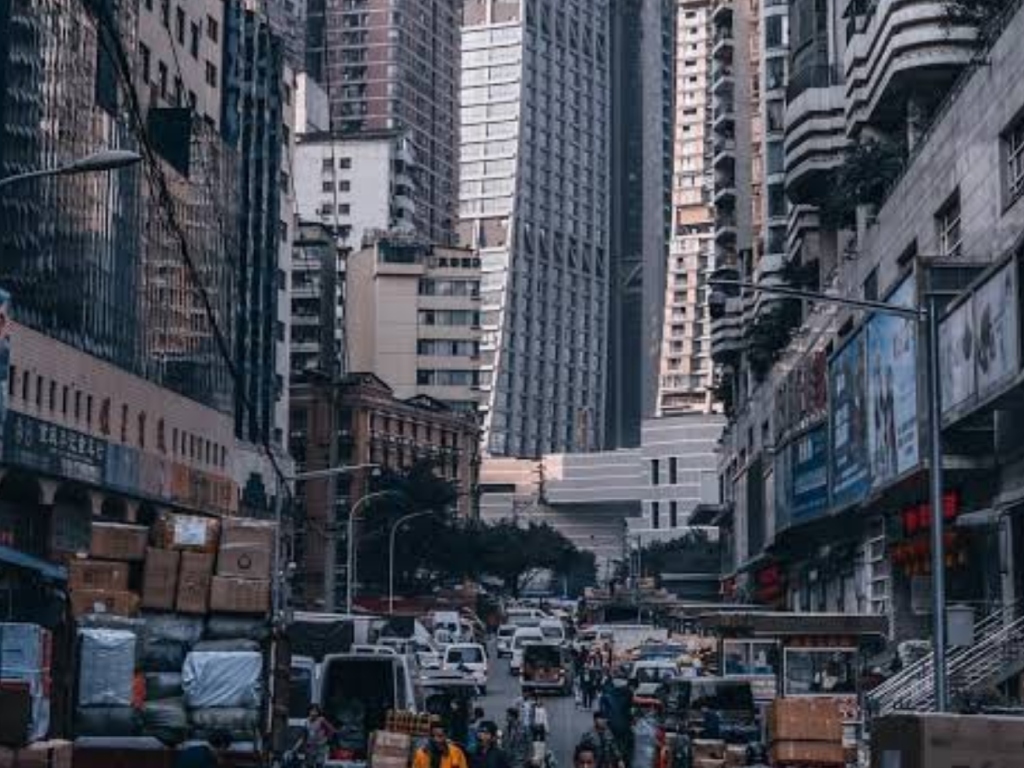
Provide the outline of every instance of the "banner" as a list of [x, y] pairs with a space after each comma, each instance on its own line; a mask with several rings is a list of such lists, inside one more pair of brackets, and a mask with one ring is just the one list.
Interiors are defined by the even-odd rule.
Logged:
[[867, 445], [867, 414], [864, 333], [858, 332], [830, 361], [829, 370], [831, 459], [830, 468], [832, 501], [834, 506], [841, 507], [862, 500], [869, 488], [869, 463]]
[[[896, 478], [917, 466], [919, 459], [917, 348], [918, 322], [890, 314], [876, 313], [866, 325], [868, 415], [867, 419], [870, 472], [872, 487], [883, 487]], [[909, 277], [890, 296], [888, 303], [901, 306], [913, 306], [915, 283]]]
[[1017, 260], [1012, 260], [977, 289], [973, 298], [973, 317], [976, 340], [975, 352], [977, 393], [978, 399], [983, 399], [997, 391], [1016, 377], [1020, 367], [1019, 334], [1017, 322], [1018, 309], [1017, 282]]
[[975, 370], [975, 346], [972, 301], [966, 300], [950, 314], [940, 325], [939, 336], [940, 380], [942, 412], [944, 416], [960, 407], [974, 397], [977, 388]]
[[828, 477], [827, 473], [828, 443], [826, 429], [824, 425], [810, 431], [792, 443], [792, 477], [791, 519], [793, 524], [805, 522], [823, 515], [828, 510]]

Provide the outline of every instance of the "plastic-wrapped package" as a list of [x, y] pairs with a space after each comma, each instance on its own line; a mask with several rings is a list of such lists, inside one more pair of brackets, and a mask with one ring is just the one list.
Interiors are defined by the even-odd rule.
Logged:
[[180, 672], [189, 649], [188, 645], [179, 641], [168, 639], [149, 637], [143, 645], [140, 660], [141, 668], [147, 672]]
[[207, 620], [204, 638], [210, 640], [232, 640], [241, 638], [261, 642], [267, 639], [270, 633], [270, 627], [265, 619], [219, 615], [214, 615]]
[[186, 658], [182, 671], [182, 682], [187, 706], [191, 709], [222, 708], [248, 708], [260, 706], [262, 693], [262, 674], [263, 661], [262, 654], [255, 652], [190, 652]]
[[147, 614], [144, 619], [148, 635], [154, 638], [176, 641], [191, 646], [201, 639], [204, 629], [202, 617], [187, 616], [178, 614]]
[[138, 736], [141, 731], [141, 721], [138, 711], [129, 706], [123, 707], [79, 707], [76, 714], [76, 735], [88, 737], [131, 737]]
[[133, 679], [135, 667], [137, 637], [132, 631], [107, 629], [79, 629], [80, 649], [79, 706], [130, 707], [133, 701]]
[[195, 644], [193, 650], [197, 652], [260, 652], [260, 646], [258, 642], [248, 639], [224, 639], [222, 640], [204, 640]]
[[151, 736], [168, 745], [178, 745], [187, 739], [189, 728], [188, 718], [184, 704], [181, 699], [166, 699], [159, 701], [147, 702], [144, 706], [142, 712], [142, 727], [144, 735]]
[[207, 738], [212, 734], [219, 731], [225, 731], [231, 734], [233, 741], [248, 741], [253, 740], [259, 735], [259, 709], [243, 708], [214, 708], [191, 710], [189, 717], [192, 728], [192, 737], [200, 739]]
[[183, 695], [181, 672], [151, 672], [145, 674], [146, 701], [152, 701], [179, 698]]

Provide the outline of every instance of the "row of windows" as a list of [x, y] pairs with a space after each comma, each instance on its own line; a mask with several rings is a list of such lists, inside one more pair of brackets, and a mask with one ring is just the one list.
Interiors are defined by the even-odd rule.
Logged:
[[[424, 441], [428, 443], [433, 443], [435, 434], [435, 426], [429, 423], [420, 423], [378, 413], [372, 413], [370, 419], [371, 431], [375, 433], [392, 434], [402, 437], [409, 436], [415, 441]], [[458, 447], [458, 433], [437, 427], [436, 431], [440, 446], [444, 448], [449, 447], [454, 448]]]
[[478, 280], [461, 279], [438, 279], [424, 278], [419, 281], [419, 295], [426, 296], [477, 297], [480, 292], [480, 285]]
[[476, 370], [453, 370], [443, 369], [439, 370], [421, 369], [417, 371], [417, 385], [422, 386], [478, 386], [480, 372]]
[[[672, 529], [679, 527], [678, 508], [678, 501], [670, 501], [668, 504], [668, 527]], [[651, 528], [656, 529], [661, 528], [661, 503], [657, 501], [651, 502]]]
[[476, 341], [439, 339], [420, 339], [417, 344], [417, 354], [421, 356], [466, 357], [477, 357], [480, 352], [480, 343]]
[[[8, 387], [9, 395], [12, 400], [19, 397], [26, 403], [34, 403], [38, 411], [46, 410], [51, 414], [58, 414], [66, 420], [73, 420], [78, 426], [83, 424], [88, 431], [93, 431], [94, 423], [100, 435], [107, 437], [112, 436], [112, 401], [108, 396], [99, 401], [92, 395], [38, 375], [34, 376], [28, 371], [20, 371], [12, 364], [9, 368]], [[219, 444], [177, 428], [172, 428], [169, 446], [165, 422], [161, 417], [155, 423], [155, 448], [162, 453], [224, 469], [227, 465], [227, 449]], [[121, 404], [120, 443], [131, 444], [134, 435], [134, 444], [143, 451], [147, 448], [150, 422], [145, 411], [138, 411], [132, 424], [129, 405]]]
[[480, 325], [480, 312], [473, 310], [419, 310], [419, 324], [427, 326], [467, 326], [476, 327]]
[[[679, 466], [678, 457], [669, 457], [667, 463], [668, 467], [667, 484], [672, 485], [676, 485], [679, 481], [678, 470]], [[651, 460], [650, 466], [651, 472], [651, 484], [657, 486], [661, 484], [662, 476], [661, 478], [662, 461], [656, 458]]]

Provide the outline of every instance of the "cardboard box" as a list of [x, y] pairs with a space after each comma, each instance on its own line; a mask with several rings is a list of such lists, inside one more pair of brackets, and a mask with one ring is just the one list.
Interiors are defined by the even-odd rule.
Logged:
[[220, 527], [220, 521], [216, 518], [170, 513], [165, 512], [160, 515], [153, 528], [153, 539], [155, 546], [160, 548], [213, 554], [217, 552]]
[[135, 616], [139, 609], [139, 598], [137, 594], [127, 591], [105, 590], [78, 590], [70, 593], [70, 599], [73, 616], [78, 617], [92, 613], [105, 613], [127, 617]]
[[747, 747], [744, 745], [728, 745], [726, 749], [725, 760], [724, 764], [726, 768], [744, 768], [747, 764]]
[[141, 602], [143, 608], [162, 610], [174, 610], [181, 556], [179, 551], [148, 548], [144, 569]]
[[91, 557], [103, 560], [128, 561], [142, 561], [145, 557], [149, 532], [147, 527], [116, 523], [110, 523], [93, 521], [90, 548]]
[[177, 588], [176, 609], [183, 613], [204, 615], [208, 612], [210, 603], [210, 590], [214, 567], [215, 556], [211, 554], [185, 551], [180, 554], [180, 565]]
[[256, 579], [270, 579], [273, 562], [276, 536], [276, 525], [262, 521], [237, 519], [223, 519], [217, 567], [217, 576]]
[[724, 760], [725, 756], [726, 748], [725, 742], [720, 740], [694, 739], [692, 743], [692, 752], [695, 760], [699, 759], [712, 760]]
[[78, 559], [73, 559], [69, 565], [69, 588], [73, 591], [82, 589], [88, 590], [128, 591], [129, 587], [129, 565], [124, 562]]
[[266, 614], [270, 607], [270, 580], [239, 579], [227, 577], [215, 576], [213, 580], [210, 602], [212, 612], [255, 614]]
[[989, 716], [976, 716], [922, 713], [891, 715], [873, 720], [871, 731], [871, 768], [1020, 768], [1024, 762], [1024, 718]]
[[826, 698], [784, 698], [774, 700], [769, 711], [768, 726], [770, 741], [819, 741], [841, 743], [843, 739], [843, 723], [839, 701]]
[[71, 768], [72, 764], [73, 748], [71, 742], [58, 740], [36, 742], [18, 750], [15, 757], [15, 768]]
[[771, 745], [771, 756], [773, 763], [810, 763], [841, 766], [845, 765], [845, 754], [842, 744], [823, 741], [777, 741]]

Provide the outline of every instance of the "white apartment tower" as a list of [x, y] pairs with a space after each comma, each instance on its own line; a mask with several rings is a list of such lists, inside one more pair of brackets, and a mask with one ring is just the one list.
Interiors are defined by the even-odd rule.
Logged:
[[610, 87], [607, 0], [469, 0], [465, 3], [462, 48], [460, 229], [462, 242], [479, 251], [482, 265], [481, 296], [482, 351], [480, 384], [484, 406], [485, 451], [493, 455], [537, 456], [547, 452], [594, 451], [602, 443], [608, 312], [608, 292]]
[[712, 198], [714, 167], [730, 165], [736, 160], [733, 152], [712, 155], [710, 86], [711, 31], [711, 0], [679, 0], [677, 9], [675, 80], [675, 130], [673, 156], [673, 227], [666, 281], [658, 410], [658, 415], [669, 416], [690, 413], [710, 413], [713, 409], [708, 278], [715, 268], [714, 245], [714, 213]]

